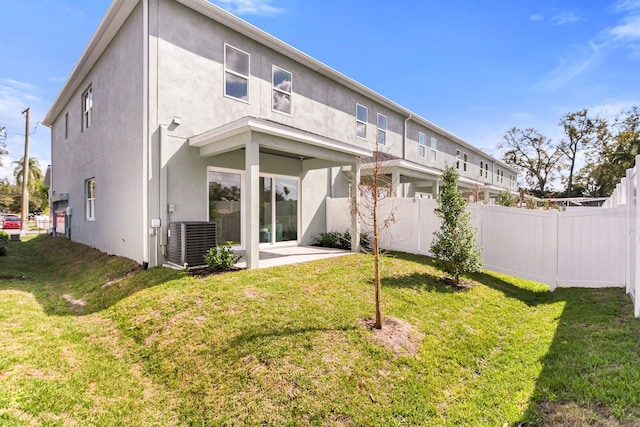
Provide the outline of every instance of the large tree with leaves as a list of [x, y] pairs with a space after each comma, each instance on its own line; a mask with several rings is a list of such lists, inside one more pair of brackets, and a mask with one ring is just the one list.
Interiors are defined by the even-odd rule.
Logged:
[[506, 163], [514, 167], [522, 173], [529, 188], [540, 196], [545, 196], [548, 191], [548, 184], [557, 177], [562, 153], [558, 147], [553, 145], [550, 139], [543, 135], [533, 128], [521, 129], [514, 127], [507, 131], [497, 148], [504, 150], [503, 159]]
[[609, 137], [607, 121], [600, 118], [590, 118], [586, 108], [579, 111], [571, 113], [567, 113], [560, 121], [560, 126], [563, 128], [565, 136], [560, 143], [559, 148], [566, 158], [569, 164], [569, 174], [567, 178], [566, 197], [573, 197], [574, 193], [573, 184], [575, 167], [580, 154], [593, 148], [594, 141], [604, 141]]
[[466, 210], [466, 201], [457, 186], [458, 174], [453, 166], [446, 166], [442, 176], [443, 184], [440, 189], [441, 191], [437, 199], [438, 205], [434, 212], [442, 221], [440, 230], [434, 232], [433, 239], [431, 243], [430, 250], [434, 257], [440, 261], [446, 273], [450, 275], [456, 285], [459, 285], [461, 274], [480, 271], [482, 267], [481, 255], [482, 251], [476, 244], [475, 232], [470, 223], [470, 214]]

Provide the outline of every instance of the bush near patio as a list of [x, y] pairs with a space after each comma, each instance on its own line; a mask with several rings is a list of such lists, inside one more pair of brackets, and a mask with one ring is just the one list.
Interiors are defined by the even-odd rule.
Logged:
[[425, 336], [416, 356], [397, 355], [375, 341], [371, 333], [356, 322], [371, 312], [370, 255], [356, 254], [303, 264], [193, 278], [186, 272], [159, 268], [143, 271], [132, 261], [106, 255], [63, 239], [41, 236], [19, 243], [9, 241], [10, 255], [0, 258], [0, 425], [500, 425], [637, 425], [640, 421], [640, 322], [632, 316], [628, 298], [621, 289], [559, 289], [552, 293], [543, 285], [492, 273], [467, 276], [477, 285], [470, 289], [455, 289], [441, 282], [442, 273], [422, 257], [404, 254], [385, 257], [383, 265], [384, 314], [408, 321]]

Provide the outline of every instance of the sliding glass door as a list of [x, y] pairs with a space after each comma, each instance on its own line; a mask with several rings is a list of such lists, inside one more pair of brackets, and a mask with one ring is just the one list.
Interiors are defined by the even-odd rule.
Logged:
[[294, 242], [298, 240], [299, 179], [295, 178], [276, 176], [260, 176], [260, 222], [259, 239], [260, 243], [265, 243]]
[[217, 223], [218, 244], [224, 244], [230, 241], [233, 246], [240, 246], [242, 239], [242, 219], [241, 202], [243, 177], [240, 173], [228, 171], [214, 170], [208, 170], [209, 198], [209, 221]]

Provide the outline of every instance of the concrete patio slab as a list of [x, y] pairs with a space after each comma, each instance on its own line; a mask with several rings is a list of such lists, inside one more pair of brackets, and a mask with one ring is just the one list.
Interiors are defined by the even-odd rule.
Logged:
[[[289, 246], [291, 247], [264, 248], [260, 248], [259, 268], [267, 268], [269, 267], [300, 263], [352, 254], [354, 252], [337, 249], [319, 247], [297, 246]], [[246, 262], [242, 257], [235, 267], [246, 268]]]

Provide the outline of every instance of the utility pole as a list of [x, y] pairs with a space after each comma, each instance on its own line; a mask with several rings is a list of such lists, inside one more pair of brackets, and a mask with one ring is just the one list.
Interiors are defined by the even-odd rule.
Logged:
[[23, 165], [22, 200], [21, 225], [21, 235], [25, 235], [27, 230], [27, 226], [29, 203], [28, 183], [29, 171], [29, 148], [30, 114], [30, 109], [28, 106], [22, 113], [26, 116], [25, 135], [25, 148], [23, 161], [24, 161]]

